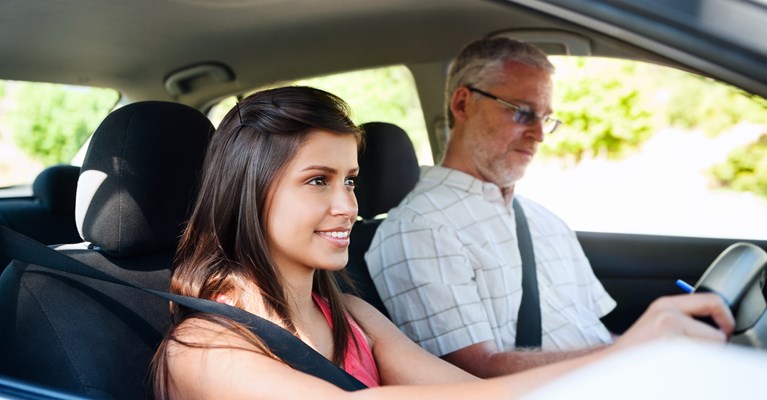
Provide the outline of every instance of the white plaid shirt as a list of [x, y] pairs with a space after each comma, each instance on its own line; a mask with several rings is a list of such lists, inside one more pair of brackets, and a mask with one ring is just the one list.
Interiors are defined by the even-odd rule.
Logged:
[[[366, 256], [369, 271], [381, 297], [394, 321], [410, 338], [435, 355], [441, 356], [477, 343], [494, 340], [500, 349], [514, 350], [517, 316], [521, 298], [521, 258], [516, 239], [516, 226], [512, 204], [506, 204], [498, 187], [456, 170], [436, 166], [422, 168], [420, 182], [399, 206], [391, 210], [376, 232]], [[542, 327], [542, 349], [555, 351], [571, 350], [612, 342], [611, 336], [599, 319], [613, 309], [616, 304], [596, 278], [574, 234], [563, 221], [537, 203], [516, 195], [525, 212], [534, 246], [540, 296]]]

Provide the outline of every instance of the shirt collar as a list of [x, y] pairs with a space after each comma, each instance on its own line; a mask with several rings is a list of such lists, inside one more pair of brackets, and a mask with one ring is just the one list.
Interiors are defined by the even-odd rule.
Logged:
[[482, 181], [468, 174], [458, 170], [436, 165], [438, 166], [422, 166], [420, 178], [422, 182], [436, 183], [445, 185], [452, 188], [472, 194], [480, 196], [485, 200], [491, 202], [497, 201], [504, 203], [502, 192], [500, 188], [492, 183]]

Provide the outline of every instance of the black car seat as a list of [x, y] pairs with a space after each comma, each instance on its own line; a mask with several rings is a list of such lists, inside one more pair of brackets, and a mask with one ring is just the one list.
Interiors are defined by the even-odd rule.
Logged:
[[365, 132], [365, 147], [359, 156], [359, 184], [355, 190], [359, 207], [358, 219], [351, 232], [349, 255], [347, 270], [360, 296], [388, 316], [388, 312], [382, 302], [369, 274], [364, 257], [376, 230], [388, 211], [399, 204], [419, 179], [420, 170], [413, 144], [405, 131], [394, 124], [381, 122], [372, 122], [361, 125]]
[[[0, 202], [0, 225], [5, 226], [47, 245], [77, 242], [81, 240], [75, 222], [75, 197], [77, 182], [80, 172], [80, 167], [69, 165], [54, 165], [43, 170], [35, 179], [32, 186], [32, 198], [11, 199]], [[11, 260], [0, 255], [0, 273]]]
[[[158, 290], [168, 290], [169, 269], [181, 231], [196, 192], [198, 177], [213, 128], [208, 119], [197, 110], [180, 104], [152, 101], [127, 105], [111, 113], [95, 132], [84, 160], [77, 190], [76, 207], [77, 223], [85, 243], [61, 246], [57, 249], [95, 268], [135, 284]], [[149, 397], [150, 391], [148, 376], [150, 360], [169, 323], [169, 310], [167, 301], [130, 288], [13, 261], [0, 277], [0, 374], [95, 398], [139, 399]]]

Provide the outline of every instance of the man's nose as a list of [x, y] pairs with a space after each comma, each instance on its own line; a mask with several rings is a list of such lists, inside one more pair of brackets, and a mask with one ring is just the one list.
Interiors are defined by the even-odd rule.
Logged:
[[535, 120], [528, 125], [524, 135], [538, 142], [542, 142], [545, 135], [543, 131], [543, 120], [539, 118], [535, 118]]

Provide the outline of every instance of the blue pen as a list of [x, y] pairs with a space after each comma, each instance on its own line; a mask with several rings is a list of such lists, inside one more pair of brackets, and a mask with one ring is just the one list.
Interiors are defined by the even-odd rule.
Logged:
[[680, 279], [676, 280], [676, 285], [680, 287], [681, 289], [687, 293], [693, 293], [695, 289], [693, 286], [684, 281]]

